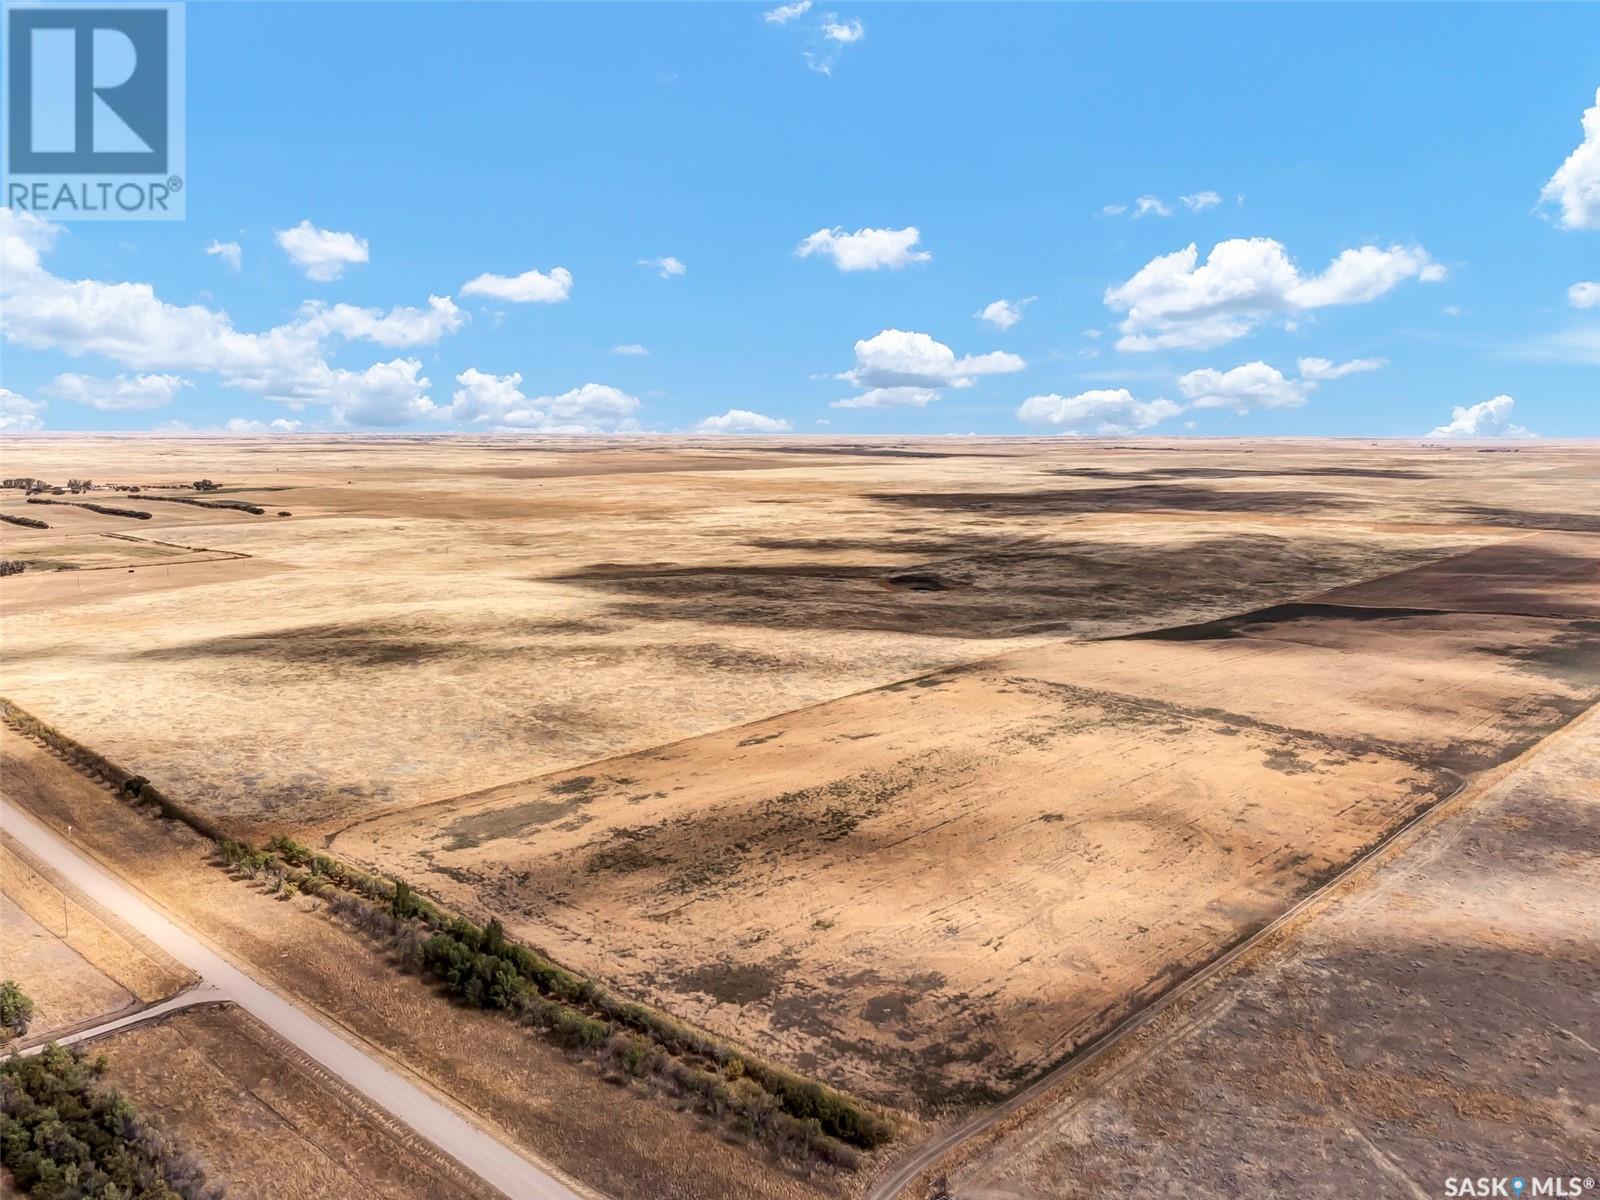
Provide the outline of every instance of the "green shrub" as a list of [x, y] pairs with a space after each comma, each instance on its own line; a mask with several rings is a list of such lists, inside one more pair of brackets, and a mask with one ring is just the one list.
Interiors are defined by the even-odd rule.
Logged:
[[5, 979], [0, 985], [0, 1027], [12, 1037], [21, 1037], [26, 1034], [34, 1015], [34, 1004], [13, 979]]

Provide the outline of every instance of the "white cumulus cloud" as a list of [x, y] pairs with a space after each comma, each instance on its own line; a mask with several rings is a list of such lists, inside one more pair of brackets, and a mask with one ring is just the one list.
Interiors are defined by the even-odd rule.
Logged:
[[499, 376], [470, 368], [455, 377], [458, 385], [448, 412], [456, 420], [502, 428], [557, 434], [576, 434], [619, 431], [636, 427], [632, 419], [641, 402], [617, 388], [590, 382], [559, 395], [528, 397], [521, 389], [521, 373]]
[[63, 373], [43, 389], [52, 397], [86, 405], [101, 411], [118, 411], [155, 409], [171, 403], [182, 389], [194, 386], [191, 382], [175, 374], [142, 374], [134, 376], [95, 377], [74, 373]]
[[1178, 378], [1178, 388], [1193, 409], [1229, 408], [1241, 413], [1253, 410], [1297, 407], [1304, 404], [1315, 384], [1289, 379], [1276, 369], [1263, 362], [1256, 361], [1222, 372], [1209, 368], [1188, 372]]
[[1500, 394], [1489, 400], [1468, 406], [1453, 407], [1450, 422], [1432, 429], [1426, 436], [1444, 438], [1530, 438], [1536, 436], [1525, 428], [1511, 422], [1515, 401], [1510, 395]]
[[840, 407], [880, 406], [889, 403], [925, 405], [937, 389], [970, 387], [980, 376], [1013, 373], [1025, 369], [1027, 363], [1017, 355], [1000, 351], [957, 357], [952, 349], [925, 333], [887, 329], [871, 338], [856, 341], [854, 348], [856, 366], [836, 376], [877, 397], [870, 405], [862, 395], [836, 404]]
[[1228, 239], [1215, 245], [1202, 264], [1195, 244], [1151, 260], [1126, 282], [1107, 289], [1104, 299], [1109, 308], [1124, 314], [1118, 348], [1125, 351], [1212, 347], [1240, 338], [1274, 316], [1285, 317], [1326, 306], [1361, 303], [1378, 298], [1409, 277], [1435, 283], [1445, 272], [1420, 246], [1362, 247], [1344, 251], [1320, 274], [1303, 276], [1279, 242], [1269, 238]]
[[1600, 307], [1600, 282], [1584, 281], [1572, 285], [1568, 290], [1568, 301], [1573, 308], [1585, 309]]
[[46, 407], [45, 403], [32, 400], [6, 388], [0, 387], [0, 431], [19, 432], [35, 431], [43, 428], [42, 413]]
[[150, 284], [59, 278], [43, 266], [42, 259], [62, 230], [31, 215], [0, 207], [0, 314], [5, 341], [31, 349], [58, 350], [73, 356], [96, 355], [138, 372], [179, 375], [212, 374], [224, 385], [296, 405], [317, 404], [333, 407], [349, 423], [393, 424], [410, 416], [433, 414], [417, 361], [403, 358], [357, 370], [332, 365], [328, 358], [328, 339], [350, 335], [394, 340], [410, 318], [381, 325], [378, 316], [328, 318], [334, 310], [312, 305], [293, 320], [255, 334], [236, 329], [227, 314], [201, 305], [174, 306], [160, 299]]
[[611, 353], [622, 356], [648, 356], [650, 352], [647, 347], [637, 343], [616, 345], [611, 349]]
[[1600, 87], [1596, 87], [1595, 106], [1584, 111], [1581, 120], [1583, 140], [1547, 181], [1541, 191], [1541, 203], [1557, 208], [1556, 222], [1564, 227], [1572, 229], [1600, 229]]
[[1091, 390], [1068, 396], [1053, 393], [1028, 397], [1016, 410], [1016, 417], [1025, 424], [1054, 427], [1070, 433], [1080, 432], [1084, 427], [1103, 435], [1125, 434], [1149, 428], [1182, 412], [1182, 406], [1163, 398], [1147, 401], [1137, 399], [1125, 388]]
[[385, 313], [377, 308], [362, 308], [343, 303], [328, 306], [319, 301], [307, 301], [300, 310], [300, 321], [303, 327], [318, 336], [336, 335], [347, 340], [364, 340], [392, 348], [432, 345], [461, 328], [468, 318], [449, 297], [430, 296], [427, 311], [409, 306], [396, 307]]
[[292, 228], [276, 231], [276, 240], [292, 261], [311, 281], [328, 282], [341, 278], [347, 266], [369, 262], [369, 249], [367, 240], [351, 233], [326, 230], [314, 226], [308, 218]]
[[983, 320], [1002, 330], [1008, 330], [1023, 319], [1023, 310], [1037, 297], [1028, 297], [1014, 301], [1002, 299], [991, 302], [974, 315], [978, 319]]
[[1149, 215], [1154, 215], [1160, 217], [1168, 217], [1172, 216], [1172, 210], [1162, 200], [1155, 196], [1146, 194], [1135, 199], [1133, 217], [1137, 219]]
[[224, 242], [217, 240], [213, 240], [205, 248], [205, 253], [209, 256], [217, 257], [224, 261], [233, 272], [239, 272], [242, 266], [242, 246], [237, 242]]
[[706, 418], [697, 425], [699, 432], [724, 434], [737, 433], [778, 433], [792, 430], [792, 425], [790, 421], [743, 409], [731, 409], [721, 414]]
[[462, 296], [483, 296], [514, 303], [559, 303], [568, 300], [574, 277], [565, 267], [555, 267], [547, 275], [533, 268], [515, 276], [504, 276], [487, 273], [479, 275], [463, 285], [459, 291]]
[[866, 228], [850, 233], [841, 228], [819, 230], [802, 241], [794, 253], [803, 258], [818, 254], [832, 258], [838, 269], [845, 272], [885, 268], [897, 270], [913, 263], [929, 261], [932, 256], [928, 251], [916, 249], [921, 234], [916, 226], [909, 226], [899, 230]]

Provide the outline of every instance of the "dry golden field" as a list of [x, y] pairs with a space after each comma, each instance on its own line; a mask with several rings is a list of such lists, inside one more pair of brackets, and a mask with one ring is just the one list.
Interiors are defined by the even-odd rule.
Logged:
[[1600, 718], [1590, 714], [1442, 822], [1275, 950], [1173, 1017], [1099, 1080], [1088, 1080], [947, 1174], [956, 1200], [1051, 1200], [1093, 1192], [1141, 1191], [1195, 1197], [1290, 1195], [1332, 1199], [1356, 1194], [1442, 1196], [1451, 1177], [1524, 1173], [1529, 1176], [1592, 1177], [1600, 1151], [1600, 1010], [1600, 774]]
[[[153, 513], [148, 521], [0, 497], [0, 512], [49, 520], [49, 531], [0, 525], [4, 555], [39, 567], [0, 581], [8, 620], [1, 693], [243, 837], [289, 832], [486, 918], [570, 965], [804, 1071], [924, 1118], [969, 1109], [1038, 1074], [1275, 916], [1419, 811], [1556, 730], [1600, 697], [1600, 452], [1591, 446], [1287, 442], [526, 440], [523, 439], [17, 439], [7, 459], [13, 473], [133, 482], [144, 491], [93, 500]], [[459, 1082], [558, 1162], [586, 1157], [583, 1131], [523, 1119], [486, 1081]], [[263, 515], [150, 501], [206, 476]], [[335, 1007], [351, 997], [308, 977], [295, 982]]]
[[302, 1061], [244, 1013], [230, 1006], [187, 1009], [91, 1044], [94, 1053], [106, 1056], [109, 1065], [104, 1080], [130, 1099], [144, 1119], [175, 1138], [202, 1161], [209, 1181], [237, 1200], [465, 1200], [474, 1195], [473, 1180], [403, 1131], [395, 1130], [327, 1076]]

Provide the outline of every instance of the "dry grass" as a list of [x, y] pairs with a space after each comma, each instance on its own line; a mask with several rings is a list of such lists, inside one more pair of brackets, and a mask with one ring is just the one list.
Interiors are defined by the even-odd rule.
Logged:
[[[39, 862], [7, 840], [0, 844], [0, 879], [10, 911], [27, 923], [29, 940], [47, 939], [60, 944], [60, 950], [50, 952], [52, 962], [67, 956], [82, 959], [94, 974], [109, 977], [127, 1002], [150, 1003], [167, 998], [193, 982], [193, 975], [160, 949], [62, 881], [55, 871]], [[84, 1010], [83, 1017], [118, 1008], [120, 1004]], [[74, 1005], [81, 1008], [83, 1000], [75, 997]]]
[[115, 1014], [133, 1005], [136, 997], [94, 966], [5, 895], [0, 895], [0, 967], [34, 1003], [34, 1015], [25, 1039], [30, 1042], [50, 1036], [104, 1014]]
[[1281, 946], [1164, 1026], [1125, 1067], [1044, 1109], [952, 1175], [953, 1195], [964, 1200], [1019, 1196], [1049, 1198], [1142, 1189], [1190, 1196], [1293, 1195], [1333, 1199], [1359, 1193], [1437, 1195], [1451, 1176], [1519, 1170], [1565, 1177], [1590, 1175], [1600, 1146], [1600, 1084], [1593, 1065], [1600, 1034], [1594, 1002], [1600, 983], [1600, 862], [1579, 849], [1600, 840], [1600, 718], [1590, 716], [1569, 728]]
[[203, 1162], [209, 1183], [223, 1185], [230, 1200], [311, 1200], [329, 1197], [369, 1197], [375, 1200], [465, 1200], [475, 1194], [471, 1179], [403, 1130], [394, 1129], [339, 1084], [306, 1063], [245, 1014], [231, 1007], [191, 1009], [94, 1043], [93, 1050], [109, 1060], [105, 1081], [128, 1097], [146, 1121], [171, 1136]]

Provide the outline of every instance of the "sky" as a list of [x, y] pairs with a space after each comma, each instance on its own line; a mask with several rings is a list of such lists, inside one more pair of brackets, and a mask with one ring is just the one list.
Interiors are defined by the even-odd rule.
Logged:
[[1600, 437], [1600, 4], [835, 4], [190, 3], [187, 10], [187, 219], [47, 222], [0, 208], [0, 429], [29, 431], [981, 434]]

